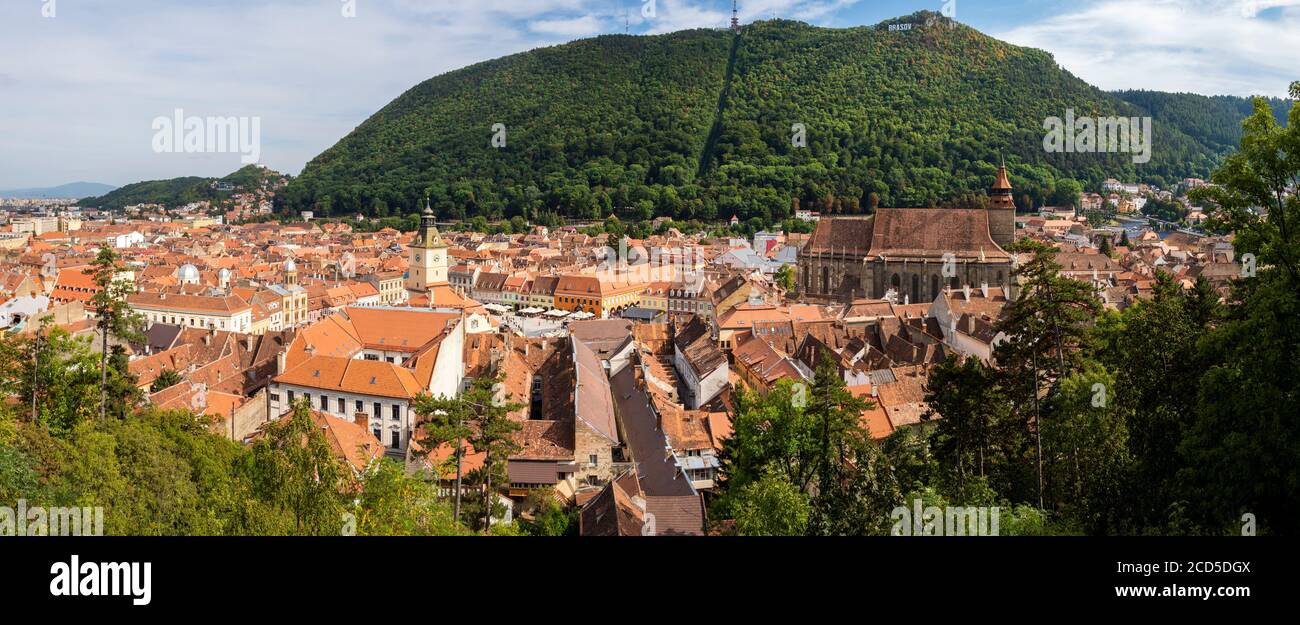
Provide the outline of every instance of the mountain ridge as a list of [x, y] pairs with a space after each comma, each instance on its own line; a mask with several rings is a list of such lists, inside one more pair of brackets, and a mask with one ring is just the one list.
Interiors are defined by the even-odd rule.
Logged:
[[[729, 31], [698, 29], [659, 35], [603, 35], [488, 60], [430, 78], [408, 89], [312, 160], [275, 199], [280, 214], [311, 210], [321, 217], [361, 214], [379, 217], [408, 214], [429, 194], [441, 218], [540, 216], [597, 219], [612, 214], [641, 220], [660, 215], [711, 220], [737, 216], [769, 223], [790, 217], [796, 205], [831, 213], [867, 213], [874, 207], [978, 203], [1000, 160], [1005, 156], [1021, 208], [1064, 201], [1078, 184], [1093, 189], [1109, 176], [1168, 185], [1184, 177], [1205, 177], [1236, 140], [1250, 100], [1152, 92], [1105, 92], [1075, 77], [1046, 52], [1002, 42], [930, 11], [863, 26], [827, 29], [787, 20], [756, 21], [736, 36]], [[1156, 122], [1154, 160], [1139, 168], [1122, 154], [1046, 154], [1042, 148], [1043, 121], [1073, 108], [1081, 115], [1152, 116]], [[791, 146], [795, 123], [806, 128], [806, 148]], [[504, 124], [503, 147], [493, 147], [496, 124]]]
[[110, 192], [118, 188], [112, 185], [102, 183], [79, 181], [50, 187], [44, 187], [0, 190], [0, 197], [24, 199], [74, 199], [94, 194], [102, 194]]

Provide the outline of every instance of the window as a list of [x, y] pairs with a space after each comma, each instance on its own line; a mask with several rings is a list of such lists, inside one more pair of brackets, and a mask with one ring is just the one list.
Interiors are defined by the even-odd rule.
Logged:
[[323, 393], [320, 397], [320, 409], [323, 411], [328, 411], [328, 396]]
[[373, 430], [373, 434], [375, 438], [376, 439], [382, 441], [382, 433], [380, 429], [378, 428], [374, 428]]
[[295, 394], [293, 390], [288, 390], [287, 393], [287, 399], [289, 403], [293, 402], [295, 398]]
[[391, 446], [394, 448], [398, 448], [401, 446], [400, 441], [400, 432], [396, 430], [391, 432]]
[[363, 400], [355, 400], [355, 412], [360, 413], [364, 411], [363, 406]]
[[393, 420], [400, 420], [401, 416], [401, 406], [396, 404], [391, 406], [391, 415]]
[[337, 399], [338, 412], [341, 414], [346, 414], [345, 399], [341, 397]]
[[374, 402], [373, 407], [374, 407], [373, 416], [377, 419], [382, 419], [382, 408], [380, 402]]
[[273, 393], [269, 395], [272, 402], [278, 403], [280, 399], [278, 393]]
[[598, 455], [596, 454], [590, 454], [589, 457], [589, 464], [594, 465], [598, 464]]

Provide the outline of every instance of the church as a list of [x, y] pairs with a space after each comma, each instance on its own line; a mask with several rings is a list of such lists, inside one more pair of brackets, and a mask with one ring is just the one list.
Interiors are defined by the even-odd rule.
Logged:
[[842, 303], [861, 298], [881, 299], [892, 289], [900, 303], [932, 302], [944, 288], [978, 287], [983, 285], [1006, 288], [1014, 298], [1011, 286], [1012, 256], [1004, 249], [1015, 240], [1015, 207], [1005, 165], [999, 168], [986, 209], [907, 208], [878, 208], [874, 216], [823, 218], [797, 257], [797, 288], [803, 300], [825, 303]]

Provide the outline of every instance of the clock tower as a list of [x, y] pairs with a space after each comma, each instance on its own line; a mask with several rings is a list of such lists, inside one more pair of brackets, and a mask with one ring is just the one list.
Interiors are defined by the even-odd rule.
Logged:
[[426, 205], [422, 214], [420, 226], [415, 239], [409, 247], [408, 272], [405, 286], [408, 290], [426, 292], [433, 287], [448, 284], [448, 272], [447, 245], [442, 239], [435, 225], [436, 218], [426, 196]]

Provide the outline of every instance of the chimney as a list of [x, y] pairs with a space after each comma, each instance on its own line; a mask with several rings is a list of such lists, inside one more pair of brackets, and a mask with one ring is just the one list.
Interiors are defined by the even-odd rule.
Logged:
[[276, 354], [276, 374], [279, 375], [284, 373], [286, 368], [286, 351], [283, 350]]
[[246, 350], [250, 352], [254, 351], [255, 347], [255, 336], [251, 334], [246, 335]]
[[878, 397], [878, 386], [874, 384], [871, 385], [871, 390], [870, 395], [873, 399]]
[[981, 287], [980, 287], [983, 299], [989, 299], [989, 290], [988, 292], [989, 287], [987, 281], [981, 283]]
[[369, 431], [370, 427], [369, 415], [363, 412], [356, 412], [354, 415], [354, 423], [362, 428], [366, 431]]
[[971, 294], [971, 289], [969, 284], [963, 286], [963, 292], [965, 301], [969, 301]]

